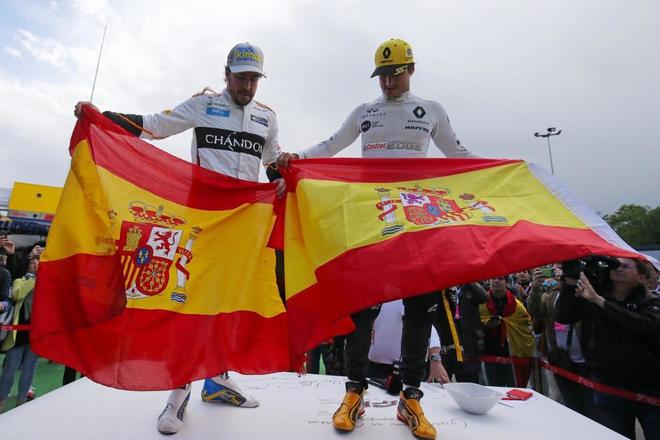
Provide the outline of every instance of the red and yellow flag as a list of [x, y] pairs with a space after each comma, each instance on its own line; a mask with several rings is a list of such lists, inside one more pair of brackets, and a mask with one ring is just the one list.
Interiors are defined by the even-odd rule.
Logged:
[[274, 185], [236, 180], [182, 161], [130, 135], [91, 108], [85, 108], [71, 138], [72, 163], [38, 274], [30, 339], [36, 353], [75, 368], [99, 383], [118, 388], [140, 390], [170, 389], [229, 370], [250, 374], [289, 370], [288, 321], [276, 286], [273, 250], [266, 246], [275, 220], [273, 205], [276, 200]]
[[444, 288], [591, 254], [639, 257], [590, 209], [574, 197], [558, 181], [538, 167], [518, 160], [461, 159], [313, 159], [294, 161], [287, 176], [288, 196], [286, 206], [284, 242], [287, 309], [291, 325], [292, 353], [302, 353], [339, 330], [347, 315], [378, 303], [438, 290]]
[[[235, 180], [178, 159], [130, 135], [91, 108], [84, 108], [71, 140], [72, 164], [39, 269], [30, 339], [36, 353], [75, 368], [100, 383], [119, 388], [141, 390], [169, 389], [228, 370], [251, 374], [288, 370], [300, 365], [306, 352], [324, 339], [353, 329], [348, 315], [375, 304], [590, 254], [638, 257], [594, 212], [572, 196], [559, 182], [537, 167], [517, 160], [455, 159], [319, 159], [295, 161], [287, 174], [286, 214], [274, 230], [275, 185]], [[277, 292], [273, 250], [268, 247], [269, 240], [284, 247], [287, 312]]]

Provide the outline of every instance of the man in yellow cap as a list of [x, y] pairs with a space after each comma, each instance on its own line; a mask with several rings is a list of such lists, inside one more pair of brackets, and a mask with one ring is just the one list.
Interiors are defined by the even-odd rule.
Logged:
[[[430, 139], [448, 157], [478, 157], [460, 145], [443, 107], [438, 102], [422, 99], [410, 93], [410, 79], [415, 70], [413, 51], [408, 43], [400, 39], [390, 39], [380, 45], [375, 54], [375, 69], [371, 77], [378, 76], [382, 95], [374, 101], [360, 105], [352, 112], [338, 131], [328, 139], [297, 154], [283, 153], [278, 159], [278, 165], [287, 168], [290, 159], [330, 157], [352, 144], [357, 137], [362, 136], [362, 158], [423, 158], [427, 155]], [[404, 388], [400, 394], [397, 417], [408, 424], [416, 437], [435, 440], [436, 430], [426, 418], [419, 402], [423, 394], [419, 387], [424, 374], [426, 353], [433, 319], [438, 310], [440, 297], [438, 291], [404, 299], [404, 313], [401, 346], [402, 357], [400, 370]], [[333, 417], [333, 426], [342, 431], [353, 431], [358, 417], [363, 413], [363, 395], [367, 385], [368, 354], [373, 323], [379, 312], [379, 305], [352, 315], [356, 329], [347, 339], [345, 354], [348, 380], [344, 399]]]

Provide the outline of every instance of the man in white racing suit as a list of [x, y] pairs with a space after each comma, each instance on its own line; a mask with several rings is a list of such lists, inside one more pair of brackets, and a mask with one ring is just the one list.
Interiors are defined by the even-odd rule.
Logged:
[[[259, 80], [263, 76], [263, 53], [259, 48], [248, 43], [241, 43], [233, 47], [228, 55], [225, 71], [226, 88], [218, 94], [205, 90], [180, 104], [173, 109], [150, 115], [141, 115], [104, 112], [104, 115], [137, 136], [149, 139], [161, 139], [193, 128], [192, 148], [192, 161], [201, 166], [234, 178], [253, 181], [258, 181], [260, 162], [267, 166], [274, 162], [279, 157], [278, 128], [275, 113], [265, 105], [253, 100]], [[259, 404], [257, 400], [243, 393], [226, 372], [205, 380], [202, 392], [202, 399], [207, 402], [223, 403], [243, 407], [255, 407]], [[171, 392], [165, 408], [158, 418], [157, 429], [163, 434], [176, 434], [183, 426], [183, 417], [191, 392], [191, 385], [187, 384]], [[277, 181], [277, 192], [280, 197], [286, 189], [282, 178], [275, 179], [271, 168], [266, 168], [269, 179]], [[74, 114], [78, 116], [82, 105], [92, 105], [88, 102], [78, 102]]]
[[[331, 157], [350, 145], [361, 134], [362, 158], [423, 158], [427, 156], [430, 140], [448, 157], [477, 157], [460, 144], [451, 126], [444, 108], [438, 102], [421, 99], [407, 90], [398, 94], [402, 86], [398, 84], [405, 74], [409, 78], [414, 69], [410, 66], [410, 70], [396, 76], [386, 76], [381, 81], [384, 95], [371, 102], [363, 104], [354, 109], [337, 132], [328, 139], [293, 156], [303, 158]], [[388, 92], [396, 95], [390, 98]]]
[[[439, 103], [419, 98], [410, 92], [410, 79], [415, 69], [412, 49], [408, 43], [399, 39], [390, 39], [379, 46], [375, 54], [375, 69], [371, 77], [378, 76], [382, 96], [373, 101], [359, 106], [352, 112], [338, 131], [328, 139], [297, 154], [282, 153], [277, 165], [286, 168], [291, 159], [330, 157], [347, 147], [361, 134], [362, 158], [423, 158], [427, 155], [430, 139], [446, 156], [467, 158], [478, 157], [461, 145], [454, 132], [444, 109]], [[423, 394], [419, 387], [424, 374], [426, 351], [433, 319], [433, 313], [437, 310], [440, 296], [438, 291], [403, 300], [405, 309], [401, 345], [401, 376], [404, 388], [400, 395], [397, 416], [409, 425], [416, 438], [435, 439], [436, 430], [424, 415], [420, 403]], [[363, 397], [367, 384], [368, 355], [374, 319], [378, 314], [378, 305], [351, 315], [357, 329], [347, 337], [345, 356], [348, 380], [344, 400], [333, 416], [333, 424], [336, 429], [346, 432], [354, 430], [358, 418], [363, 412]]]

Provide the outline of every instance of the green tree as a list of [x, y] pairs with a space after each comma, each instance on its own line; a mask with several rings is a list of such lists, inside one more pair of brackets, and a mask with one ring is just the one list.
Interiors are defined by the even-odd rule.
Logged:
[[627, 242], [632, 246], [649, 245], [660, 245], [660, 206], [652, 209], [647, 206], [641, 206], [633, 204], [624, 204], [613, 214], [604, 216], [605, 221]]

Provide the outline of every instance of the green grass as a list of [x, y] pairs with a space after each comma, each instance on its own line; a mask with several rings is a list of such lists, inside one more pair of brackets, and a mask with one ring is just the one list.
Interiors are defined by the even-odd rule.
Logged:
[[[37, 398], [49, 392], [62, 386], [62, 378], [64, 370], [64, 366], [56, 363], [52, 363], [43, 358], [39, 358], [36, 369], [34, 378], [32, 383], [35, 388]], [[20, 370], [16, 371], [13, 385], [5, 406], [5, 411], [12, 410], [15, 406], [18, 383], [20, 376]], [[0, 354], [0, 366], [4, 361], [4, 354]]]

